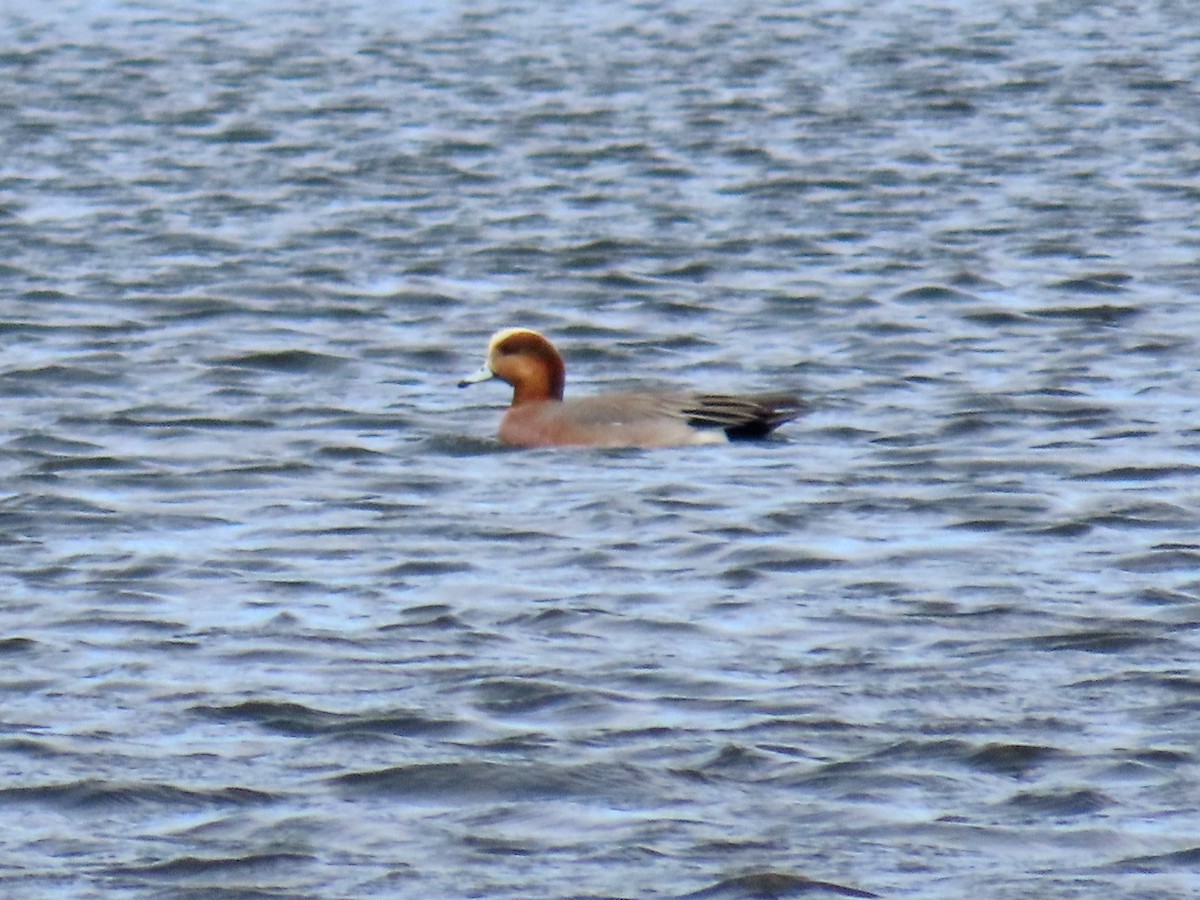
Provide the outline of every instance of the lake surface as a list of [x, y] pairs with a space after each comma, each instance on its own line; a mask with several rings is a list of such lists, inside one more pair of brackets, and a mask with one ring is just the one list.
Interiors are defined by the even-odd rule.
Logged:
[[[1200, 231], [1200, 25], [1190, 2], [612, 2], [81, 2], [0, 9], [0, 477], [0, 891], [5, 897], [404, 898], [964, 897], [1179, 898], [1200, 895]], [[659, 451], [508, 451], [493, 436], [509, 392], [495, 382], [458, 392], [494, 330], [514, 324], [547, 331], [568, 358], [570, 394], [651, 382], [718, 390], [801, 390], [813, 408], [764, 443]]]

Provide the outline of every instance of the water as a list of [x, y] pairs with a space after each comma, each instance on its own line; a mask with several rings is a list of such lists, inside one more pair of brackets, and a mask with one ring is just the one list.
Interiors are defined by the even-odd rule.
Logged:
[[[867, 892], [886, 897], [1189, 897], [1200, 891], [1197, 628], [1200, 621], [1196, 203], [1200, 193], [1200, 33], [1190, 4], [964, 3], [490, 3], [92, 3], [4, 7], [0, 133], [0, 390], [5, 411], [0, 437], [0, 794], [6, 813], [0, 880], [5, 897], [776, 897]], [[495, 329], [520, 323], [550, 332], [568, 356], [570, 394], [649, 381], [717, 390], [802, 389], [815, 408], [768, 443], [670, 451], [508, 452], [491, 438], [508, 395], [496, 384], [456, 391]]]

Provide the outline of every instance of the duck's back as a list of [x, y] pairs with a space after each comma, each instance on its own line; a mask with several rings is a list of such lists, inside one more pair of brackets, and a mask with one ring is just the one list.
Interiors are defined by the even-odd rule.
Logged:
[[720, 443], [730, 440], [761, 438], [783, 423], [799, 415], [804, 406], [796, 397], [786, 394], [740, 395], [633, 392], [557, 401], [550, 400], [519, 404], [510, 408], [502, 422], [499, 436], [505, 443], [526, 447], [584, 445], [602, 447], [657, 447]]

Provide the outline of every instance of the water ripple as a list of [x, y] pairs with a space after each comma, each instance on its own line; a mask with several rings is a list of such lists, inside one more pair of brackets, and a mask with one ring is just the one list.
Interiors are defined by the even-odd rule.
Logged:
[[[168, 3], [157, 9], [88, 0], [1, 13], [0, 274], [9, 286], [0, 320], [0, 474], [1, 797], [20, 813], [0, 856], [0, 892], [17, 898], [113, 891], [177, 896], [1152, 897], [1195, 895], [1197, 745], [1196, 338], [1193, 21], [1185, 4], [1079, 10], [1074, 3], [791, 4], [761, 0], [733, 9], [703, 2], [433, 4]], [[496, 383], [458, 392], [497, 327], [520, 324], [552, 332], [569, 359], [569, 393], [660, 383], [714, 391], [800, 390], [812, 407], [773, 442], [676, 451], [514, 452], [493, 438], [508, 392]]]

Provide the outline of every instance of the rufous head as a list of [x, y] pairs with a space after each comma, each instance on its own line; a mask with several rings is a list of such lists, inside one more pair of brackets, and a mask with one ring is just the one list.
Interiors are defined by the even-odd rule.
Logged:
[[565, 382], [565, 367], [562, 357], [550, 341], [539, 332], [524, 328], [508, 328], [496, 332], [490, 340], [484, 365], [478, 372], [459, 381], [459, 388], [495, 377], [514, 386], [513, 405], [544, 400], [562, 401]]

